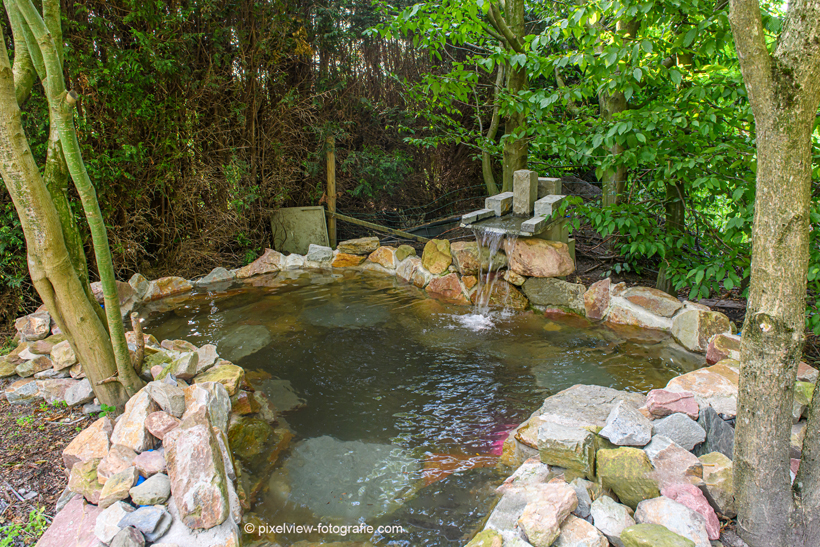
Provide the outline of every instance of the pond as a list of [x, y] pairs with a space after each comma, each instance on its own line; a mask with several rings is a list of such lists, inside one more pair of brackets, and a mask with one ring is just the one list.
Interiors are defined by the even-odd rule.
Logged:
[[617, 330], [576, 318], [549, 317], [535, 312], [475, 316], [471, 308], [445, 305], [388, 276], [364, 272], [295, 272], [252, 279], [252, 283], [154, 304], [145, 329], [159, 339], [185, 339], [197, 345], [215, 343], [220, 356], [244, 367], [253, 386], [271, 398], [282, 424], [287, 423], [295, 435], [281, 458], [255, 458], [244, 472], [264, 485], [251, 510], [267, 524], [400, 526], [398, 531], [334, 537], [319, 532], [276, 534], [282, 546], [307, 541], [370, 541], [377, 545], [415, 546], [464, 545], [493, 506], [493, 490], [505, 476], [495, 465], [509, 431], [528, 417], [550, 395], [580, 382], [642, 392], [665, 385], [670, 378], [703, 366], [703, 358], [681, 350], [667, 335], [653, 331]]

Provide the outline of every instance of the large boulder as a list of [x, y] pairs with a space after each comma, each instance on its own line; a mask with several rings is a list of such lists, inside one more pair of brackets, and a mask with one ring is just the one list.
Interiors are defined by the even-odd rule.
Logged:
[[371, 254], [379, 248], [380, 243], [379, 238], [374, 236], [343, 241], [338, 244], [337, 249], [339, 252], [348, 254], [365, 256]]
[[281, 271], [285, 258], [283, 254], [271, 249], [266, 249], [263, 255], [250, 264], [242, 268], [238, 269], [235, 273], [237, 279], [243, 279], [259, 275]]
[[610, 496], [602, 496], [592, 502], [590, 513], [595, 527], [603, 533], [613, 546], [618, 547], [624, 547], [620, 537], [624, 529], [636, 524], [629, 508], [616, 502]]
[[595, 457], [594, 435], [586, 429], [568, 426], [548, 421], [540, 422], [537, 441], [540, 459], [542, 463], [561, 467], [581, 473], [586, 476], [593, 476]]
[[230, 509], [228, 498], [227, 479], [220, 449], [205, 412], [199, 412], [184, 419], [179, 427], [166, 434], [164, 441], [168, 475], [171, 482], [171, 490], [182, 521], [190, 528], [210, 529], [221, 524], [228, 518]]
[[453, 242], [450, 247], [454, 265], [462, 275], [476, 275], [482, 271], [497, 271], [506, 267], [507, 263], [507, 256], [502, 252], [498, 252], [492, 256], [492, 262], [490, 249], [486, 247], [479, 247], [478, 242]]
[[99, 544], [94, 532], [95, 525], [98, 515], [103, 511], [98, 506], [90, 505], [80, 497], [73, 497], [54, 518], [51, 524], [36, 544], [37, 547], [93, 547]]
[[681, 313], [674, 318], [671, 331], [675, 339], [683, 346], [691, 351], [703, 353], [707, 351], [709, 340], [716, 335], [726, 333], [731, 334], [731, 325], [729, 319], [723, 313], [695, 309], [691, 309]]
[[728, 418], [735, 417], [737, 412], [738, 382], [739, 377], [737, 363], [729, 360], [725, 360], [714, 365], [687, 373], [670, 380], [665, 389], [674, 392], [686, 392], [693, 393], [702, 410], [706, 406], [710, 406], [718, 413]]
[[185, 401], [186, 409], [183, 420], [203, 410], [208, 414], [211, 424], [226, 433], [228, 429], [228, 423], [231, 410], [231, 401], [227, 390], [221, 382], [201, 382], [185, 388]]
[[422, 264], [427, 271], [434, 275], [439, 275], [443, 273], [448, 269], [452, 262], [451, 248], [449, 240], [441, 240], [433, 239], [426, 243], [422, 256]]
[[689, 539], [673, 532], [661, 525], [657, 524], [637, 524], [624, 530], [622, 537], [623, 547], [695, 547], [695, 543]]
[[469, 301], [461, 284], [458, 274], [454, 273], [441, 277], [433, 277], [427, 285], [426, 290], [427, 294], [433, 298], [455, 304], [469, 304]]
[[154, 438], [144, 426], [148, 415], [159, 410], [158, 406], [151, 398], [146, 390], [142, 389], [126, 403], [125, 410], [115, 426], [111, 438], [111, 443], [125, 446], [136, 452], [141, 452], [154, 446]]
[[601, 320], [605, 315], [610, 303], [610, 296], [611, 278], [606, 278], [592, 284], [583, 296], [586, 317], [593, 320]]
[[661, 496], [646, 500], [639, 503], [635, 512], [635, 519], [640, 524], [656, 524], [664, 526], [670, 530], [694, 542], [696, 547], [711, 547], [705, 519], [699, 513], [680, 503], [666, 497]]
[[627, 289], [621, 296], [633, 304], [645, 309], [656, 315], [669, 318], [682, 308], [683, 304], [676, 298], [658, 289], [647, 287], [638, 286]]
[[541, 306], [562, 308], [582, 315], [586, 313], [584, 301], [585, 287], [580, 284], [569, 283], [560, 279], [541, 277], [530, 277], [523, 285], [523, 291], [532, 304]]
[[67, 470], [71, 470], [75, 464], [91, 460], [101, 460], [107, 456], [111, 446], [110, 438], [114, 427], [113, 422], [107, 416], [99, 419], [78, 434], [63, 451], [62, 455], [64, 464]]
[[610, 488], [620, 499], [623, 503], [631, 507], [635, 507], [644, 500], [654, 498], [660, 495], [654, 467], [646, 453], [642, 450], [636, 448], [623, 447], [616, 449], [602, 449], [596, 453], [597, 473], [605, 487]]
[[558, 242], [544, 240], [536, 238], [518, 238], [516, 241], [505, 240], [505, 250], [508, 260], [508, 267], [517, 274], [528, 277], [562, 277], [575, 272], [575, 266], [566, 244]]

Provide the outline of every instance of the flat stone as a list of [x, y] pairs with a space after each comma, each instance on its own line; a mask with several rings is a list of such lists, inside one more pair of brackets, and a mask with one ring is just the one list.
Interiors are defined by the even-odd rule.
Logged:
[[71, 491], [81, 495], [90, 503], [98, 504], [103, 486], [97, 479], [97, 466], [101, 460], [93, 459], [77, 463], [72, 467], [69, 478], [68, 487]]
[[344, 253], [356, 255], [369, 255], [378, 249], [380, 245], [379, 238], [374, 236], [343, 241], [338, 244], [337, 250]]
[[396, 250], [396, 258], [399, 263], [403, 261], [409, 257], [415, 257], [417, 254], [416, 249], [409, 245], [400, 245]]
[[115, 425], [111, 438], [112, 444], [118, 444], [126, 446], [138, 453], [154, 447], [154, 438], [144, 426], [148, 415], [159, 410], [158, 406], [152, 399], [146, 390], [142, 389], [129, 400], [126, 404], [124, 412]]
[[514, 195], [513, 192], [504, 192], [485, 198], [485, 209], [488, 209], [492, 211], [497, 218], [512, 211], [512, 207]]
[[222, 283], [234, 280], [236, 278], [236, 274], [222, 267], [215, 267], [209, 274], [198, 280], [193, 283], [197, 286], [206, 286], [215, 283]]
[[134, 511], [134, 507], [122, 501], [118, 501], [100, 513], [97, 518], [95, 526], [95, 535], [103, 544], [110, 544], [113, 539], [121, 529], [119, 524], [126, 515]]
[[338, 268], [355, 267], [360, 265], [366, 260], [366, 256], [361, 256], [353, 254], [349, 254], [341, 252], [334, 253], [334, 258], [331, 264], [332, 268]]
[[527, 308], [529, 303], [527, 299], [516, 287], [504, 280], [498, 278], [488, 284], [484, 284], [479, 290], [473, 292], [470, 299], [474, 304], [478, 303], [482, 307], [487, 306], [491, 308], [497, 308], [517, 310], [523, 310]]
[[677, 502], [681, 503], [702, 516], [705, 523], [708, 536], [710, 540], [716, 540], [720, 538], [720, 524], [714, 510], [711, 506], [702, 492], [698, 487], [690, 484], [673, 484], [665, 486], [662, 490], [662, 495]]
[[142, 299], [146, 301], [152, 301], [189, 292], [193, 289], [193, 285], [187, 280], [180, 277], [172, 276], [158, 279], [150, 282], [149, 288]]
[[635, 518], [639, 524], [659, 524], [676, 533], [694, 542], [696, 547], [711, 547], [705, 520], [700, 514], [680, 503], [665, 497], [658, 497], [643, 501], [636, 507]]
[[330, 247], [313, 244], [310, 244], [308, 252], [305, 256], [305, 262], [315, 262], [319, 263], [326, 262], [330, 262], [333, 258], [333, 251]]
[[663, 389], [656, 389], [651, 391], [647, 394], [646, 407], [653, 417], [660, 418], [676, 413], [683, 413], [696, 421], [699, 414], [699, 406], [696, 401], [694, 396], [691, 392], [683, 391], [674, 392]]
[[285, 257], [280, 253], [271, 249], [265, 249], [264, 254], [253, 262], [245, 267], [236, 270], [235, 274], [237, 279], [243, 279], [259, 275], [278, 272], [282, 267]]
[[534, 422], [547, 421], [570, 427], [583, 428], [603, 428], [610, 413], [614, 407], [622, 399], [637, 409], [645, 404], [645, 396], [637, 393], [628, 393], [601, 386], [589, 385], [575, 385], [547, 398], [537, 412], [538, 416]]
[[727, 333], [721, 333], [712, 337], [709, 341], [706, 352], [706, 362], [711, 365], [728, 358], [736, 360], [740, 360], [740, 344], [741, 340], [740, 336]]
[[455, 272], [442, 277], [433, 277], [425, 289], [428, 295], [436, 299], [455, 304], [468, 304], [469, 301], [461, 284], [459, 277]]
[[486, 247], [479, 247], [478, 243], [474, 241], [465, 241], [463, 242], [453, 242], [450, 247], [453, 263], [461, 275], [477, 275], [482, 271], [486, 272], [490, 271], [495, 272], [505, 268], [507, 264], [507, 259], [505, 254], [499, 251], [490, 259], [490, 249]]
[[132, 462], [142, 477], [149, 478], [159, 473], [164, 473], [166, 470], [166, 464], [163, 452], [160, 450], [148, 450], [137, 455]]
[[585, 314], [584, 296], [586, 289], [583, 285], [570, 283], [559, 279], [531, 277], [523, 284], [523, 291], [532, 304], [542, 306], [557, 307], [581, 314]]
[[734, 428], [723, 420], [711, 407], [707, 407], [701, 410], [698, 424], [706, 431], [706, 441], [695, 450], [695, 454], [699, 456], [713, 452], [719, 452], [725, 455], [728, 459], [733, 459], [734, 437]]
[[25, 404], [33, 402], [42, 398], [36, 379], [22, 379], [14, 382], [6, 387], [5, 393], [7, 401], [11, 404]]
[[124, 500], [129, 497], [129, 491], [136, 483], [139, 477], [138, 471], [132, 466], [109, 477], [105, 483], [100, 494], [99, 506], [105, 509], [116, 502]]
[[63, 451], [62, 456], [66, 469], [71, 470], [76, 463], [92, 460], [101, 460], [107, 456], [111, 446], [110, 439], [114, 427], [113, 423], [109, 417], [106, 416], [99, 419], [78, 434]]
[[164, 440], [167, 468], [174, 500], [184, 524], [190, 528], [212, 528], [224, 522], [229, 516], [229, 505], [226, 478], [220, 450], [205, 412], [201, 411], [184, 419], [180, 426], [167, 434]]
[[667, 528], [658, 524], [639, 524], [630, 527], [624, 531], [622, 535], [623, 543], [624, 547], [696, 547], [694, 542], [682, 536], [671, 531]]
[[644, 446], [649, 443], [652, 437], [652, 423], [632, 406], [624, 401], [619, 401], [609, 414], [605, 427], [598, 434], [618, 446]]
[[197, 384], [208, 382], [214, 382], [222, 384], [230, 397], [237, 393], [244, 379], [244, 371], [241, 367], [231, 364], [225, 364], [219, 365], [194, 378], [194, 383]]
[[171, 484], [169, 479], [165, 474], [159, 473], [150, 477], [140, 484], [129, 489], [130, 496], [135, 504], [140, 506], [151, 505], [164, 505], [171, 495]]
[[37, 543], [35, 547], [94, 547], [98, 545], [94, 530], [96, 520], [102, 509], [94, 505], [86, 503], [82, 497], [73, 497], [57, 514], [48, 528]]
[[575, 272], [575, 265], [570, 255], [567, 245], [563, 243], [533, 238], [519, 238], [514, 242], [505, 239], [505, 251], [508, 258], [509, 269], [520, 275], [527, 277], [562, 277]]
[[101, 461], [97, 469], [98, 479], [100, 483], [105, 484], [110, 477], [133, 466], [133, 460], [137, 457], [137, 453], [130, 448], [122, 445], [114, 444], [110, 449], [108, 453]]
[[668, 383], [665, 390], [676, 392], [690, 392], [694, 394], [702, 410], [705, 405], [709, 405], [720, 414], [728, 418], [735, 417], [737, 412], [738, 380], [738, 373], [731, 361], [725, 360], [717, 364], [690, 372], [672, 379]]
[[611, 489], [626, 506], [634, 507], [644, 500], [656, 497], [660, 494], [655, 476], [655, 470], [647, 454], [642, 450], [636, 448], [623, 447], [616, 449], [602, 449], [596, 454], [597, 472], [604, 486]]
[[51, 317], [47, 311], [36, 312], [19, 318], [15, 322], [15, 327], [20, 336], [20, 341], [27, 342], [41, 340], [49, 336], [51, 329]]
[[64, 402], [70, 407], [77, 406], [92, 402], [95, 397], [92, 386], [89, 380], [85, 378], [74, 382], [66, 391], [64, 395]]
[[49, 357], [43, 355], [39, 355], [32, 359], [24, 362], [16, 367], [16, 374], [22, 378], [26, 378], [32, 376], [36, 373], [51, 369], [53, 367], [53, 363]]
[[570, 515], [577, 505], [577, 499], [574, 489], [564, 482], [553, 482], [540, 486], [539, 497], [527, 504], [518, 521], [519, 526], [524, 533], [527, 541], [535, 547], [548, 547], [552, 545], [560, 534], [560, 526]]
[[621, 296], [615, 296], [612, 289], [609, 310], [606, 316], [606, 321], [610, 323], [632, 326], [648, 329], [652, 329], [668, 331], [671, 327], [672, 320], [663, 316], [657, 315], [646, 309], [631, 303]]
[[656, 470], [655, 476], [661, 488], [667, 485], [681, 483], [699, 485], [703, 485], [703, 467], [699, 459], [693, 454], [666, 437], [657, 434], [644, 449]]
[[451, 247], [449, 240], [441, 240], [433, 239], [426, 243], [422, 256], [422, 266], [433, 275], [439, 275], [445, 272], [452, 263]]
[[619, 547], [623, 547], [623, 543], [620, 538], [623, 530], [636, 524], [631, 515], [630, 509], [624, 505], [617, 503], [611, 497], [603, 496], [593, 501], [590, 512], [595, 527], [602, 532], [612, 545]]
[[542, 463], [557, 466], [576, 471], [589, 477], [594, 475], [595, 454], [594, 436], [591, 432], [581, 428], [568, 426], [557, 423], [544, 421], [538, 427], [537, 445]]
[[120, 528], [132, 527], [140, 531], [148, 541], [153, 542], [160, 538], [167, 532], [171, 525], [172, 518], [162, 505], [154, 506], [141, 507], [130, 513], [126, 514], [118, 524]]
[[179, 418], [185, 413], [185, 393], [180, 387], [159, 381], [153, 381], [146, 385], [144, 389], [161, 410], [171, 416]]
[[627, 289], [622, 296], [630, 302], [647, 310], [654, 314], [664, 317], [670, 318], [684, 306], [678, 299], [660, 290], [654, 288], [638, 286]]
[[54, 369], [61, 370], [70, 367], [78, 363], [77, 358], [69, 342], [66, 340], [54, 345], [50, 353]]
[[581, 518], [569, 515], [560, 527], [560, 535], [552, 546], [557, 547], [609, 547], [609, 542], [605, 536], [594, 526]]
[[37, 386], [41, 395], [48, 404], [53, 404], [59, 401], [65, 401], [66, 397], [66, 392], [78, 381], [71, 379], [48, 379], [44, 380], [37, 380]]
[[703, 353], [707, 351], [709, 341], [714, 335], [726, 333], [731, 334], [731, 325], [728, 318], [723, 313], [692, 309], [681, 313], [674, 318], [671, 331], [674, 338], [683, 346], [691, 351]]
[[723, 454], [719, 452], [712, 452], [699, 457], [703, 467], [703, 478], [705, 485], [705, 494], [713, 508], [722, 515], [728, 518], [733, 518], [737, 515], [734, 495], [733, 478], [733, 462]]
[[145, 424], [146, 429], [155, 437], [162, 440], [167, 433], [179, 426], [181, 420], [162, 411], [152, 413], [147, 416]]
[[44, 371], [39, 372], [34, 374], [33, 378], [36, 380], [61, 379], [65, 379], [70, 377], [69, 371], [65, 370], [58, 371], [52, 368]]
[[677, 413], [653, 422], [653, 434], [660, 435], [668, 438], [685, 449], [691, 451], [699, 444], [706, 440], [706, 431], [695, 421], [686, 415], [681, 413]]
[[145, 539], [141, 532], [132, 527], [128, 527], [120, 530], [110, 543], [109, 547], [145, 547]]
[[583, 296], [585, 312], [586, 317], [593, 320], [601, 320], [605, 315], [610, 303], [610, 296], [611, 278], [606, 278], [592, 284]]

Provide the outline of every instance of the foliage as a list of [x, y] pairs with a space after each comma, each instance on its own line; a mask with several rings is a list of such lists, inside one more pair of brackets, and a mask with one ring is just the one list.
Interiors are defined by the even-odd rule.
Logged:
[[0, 540], [0, 547], [11, 547], [15, 545], [20, 541], [31, 542], [39, 538], [45, 531], [48, 526], [48, 523], [45, 514], [45, 507], [33, 510], [29, 513], [28, 522], [24, 524], [11, 524], [0, 528], [0, 533], [3, 537]]

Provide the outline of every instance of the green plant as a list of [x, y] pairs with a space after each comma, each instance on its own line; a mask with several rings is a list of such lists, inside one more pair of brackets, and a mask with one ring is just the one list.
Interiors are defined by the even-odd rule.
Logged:
[[116, 411], [116, 407], [111, 406], [104, 404], [101, 405], [101, 410], [98, 414], [98, 418], [99, 416], [101, 418], [113, 413]]
[[22, 427], [31, 425], [34, 421], [34, 417], [31, 415], [25, 415], [27, 416], [18, 417], [16, 421], [18, 425]]
[[45, 515], [45, 506], [30, 512], [28, 518], [28, 522], [24, 524], [12, 524], [4, 527], [0, 527], [0, 533], [3, 537], [0, 541], [0, 547], [10, 547], [17, 544], [19, 539], [27, 539], [30, 541], [24, 541], [25, 544], [33, 543], [44, 533], [48, 525]]

